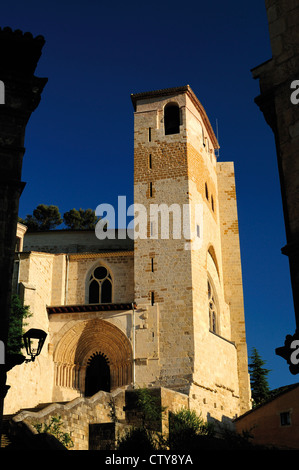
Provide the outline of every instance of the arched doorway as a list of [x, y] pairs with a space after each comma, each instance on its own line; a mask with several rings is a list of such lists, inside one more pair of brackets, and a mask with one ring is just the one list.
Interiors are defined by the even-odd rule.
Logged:
[[[62, 392], [64, 397], [67, 396], [66, 388], [78, 391], [82, 395], [89, 396], [100, 389], [104, 390], [108, 388], [108, 381], [110, 391], [131, 383], [132, 379], [132, 348], [129, 340], [125, 334], [117, 327], [107, 321], [100, 319], [93, 319], [89, 320], [74, 322], [69, 322], [62, 330], [54, 352], [55, 378], [55, 392], [59, 397]], [[96, 375], [101, 375], [104, 377], [102, 382], [97, 383]], [[100, 356], [105, 359], [96, 358], [96, 356]], [[86, 390], [86, 384], [89, 388]]]
[[96, 353], [88, 360], [87, 365], [85, 379], [85, 396], [89, 397], [101, 390], [108, 392], [110, 392], [110, 373], [109, 360], [101, 353]]

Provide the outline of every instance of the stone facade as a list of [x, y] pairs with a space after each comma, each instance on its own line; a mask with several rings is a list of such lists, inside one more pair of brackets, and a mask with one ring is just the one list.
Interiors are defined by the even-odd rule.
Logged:
[[[204, 110], [189, 86], [180, 88], [140, 94], [132, 97], [135, 108], [134, 149], [134, 177], [135, 205], [142, 204], [150, 212], [153, 204], [166, 204], [168, 208], [179, 205], [182, 215], [185, 204], [190, 207], [191, 216], [188, 227], [191, 241], [185, 237], [176, 238], [171, 236], [161, 242], [161, 228], [154, 219], [152, 229], [158, 231], [158, 238], [136, 239], [134, 250], [135, 276], [135, 300], [138, 305], [149, 305], [152, 292], [159, 307], [159, 360], [155, 365], [157, 383], [191, 395], [194, 399], [194, 406], [204, 403], [219, 417], [223, 415], [231, 416], [249, 408], [250, 398], [248, 375], [240, 255], [234, 174], [233, 164], [229, 163], [217, 163], [215, 155], [218, 145]], [[165, 110], [168, 104], [176, 104], [180, 111], [179, 133], [165, 135]], [[216, 327], [212, 330], [209, 316], [208, 281], [214, 292], [216, 307]], [[221, 400], [215, 399], [215, 394], [223, 396]], [[138, 382], [143, 372], [138, 370]], [[170, 229], [173, 220], [170, 216]], [[153, 269], [149, 269], [152, 261]]]
[[[17, 254], [18, 269], [16, 273], [20, 295], [33, 314], [27, 327], [41, 328], [47, 332], [47, 339], [41, 354], [34, 362], [15, 367], [8, 373], [8, 383], [12, 386], [5, 402], [7, 414], [42, 403], [61, 402], [83, 398], [86, 394], [93, 363], [97, 361], [108, 369], [109, 391], [125, 387], [162, 387], [164, 399], [170, 407], [177, 403], [197, 410], [205, 418], [224, 422], [250, 409], [250, 391], [248, 371], [234, 168], [233, 163], [218, 163], [215, 154], [218, 144], [204, 109], [188, 86], [154, 92], [131, 95], [135, 111], [134, 144], [134, 196], [135, 210], [140, 204], [152, 216], [147, 219], [146, 238], [98, 240], [94, 232], [81, 232], [62, 230], [45, 233], [26, 233], [22, 251]], [[177, 236], [177, 214], [170, 212], [169, 236], [151, 210], [153, 203], [183, 213], [180, 236]], [[168, 103], [176, 105], [179, 111], [179, 126], [175, 133], [165, 132], [165, 110]], [[100, 301], [91, 301], [95, 283]], [[138, 225], [135, 217], [135, 231]]]

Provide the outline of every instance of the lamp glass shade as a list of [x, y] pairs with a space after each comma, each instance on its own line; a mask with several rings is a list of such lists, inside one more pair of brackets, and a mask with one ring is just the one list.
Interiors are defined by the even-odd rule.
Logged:
[[46, 338], [47, 334], [43, 330], [32, 328], [27, 331], [23, 336], [23, 338], [27, 354], [34, 358], [40, 354], [42, 348]]

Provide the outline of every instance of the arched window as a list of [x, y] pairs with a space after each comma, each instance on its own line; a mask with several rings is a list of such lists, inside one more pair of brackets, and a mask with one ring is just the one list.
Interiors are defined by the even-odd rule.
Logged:
[[209, 280], [208, 281], [208, 292], [209, 312], [209, 328], [213, 333], [217, 333], [217, 309], [215, 300], [215, 296], [212, 285], [211, 284]]
[[102, 266], [99, 266], [95, 268], [90, 277], [88, 287], [89, 291], [89, 303], [91, 304], [112, 303], [112, 279], [110, 274], [106, 267]]
[[176, 134], [180, 132], [180, 110], [178, 105], [173, 103], [170, 103], [164, 107], [164, 121], [165, 135], [167, 135]]

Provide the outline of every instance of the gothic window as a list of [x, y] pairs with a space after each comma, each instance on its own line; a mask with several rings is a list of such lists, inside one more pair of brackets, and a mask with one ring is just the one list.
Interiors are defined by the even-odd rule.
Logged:
[[212, 286], [210, 282], [208, 280], [208, 292], [209, 312], [209, 325], [210, 331], [214, 332], [212, 333], [217, 333], [217, 311], [215, 297], [214, 291]]
[[180, 110], [178, 105], [176, 104], [171, 103], [167, 105], [166, 105], [164, 109], [164, 119], [165, 135], [178, 134], [180, 131]]
[[94, 270], [90, 276], [88, 290], [89, 288], [89, 303], [91, 304], [112, 303], [112, 280], [111, 275], [107, 269], [103, 266], [97, 266]]

